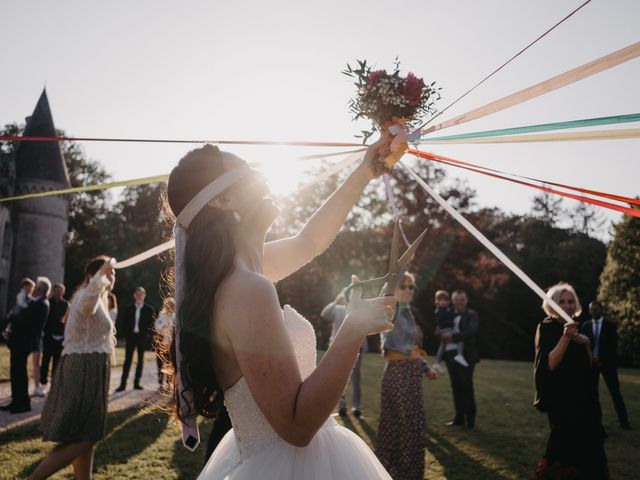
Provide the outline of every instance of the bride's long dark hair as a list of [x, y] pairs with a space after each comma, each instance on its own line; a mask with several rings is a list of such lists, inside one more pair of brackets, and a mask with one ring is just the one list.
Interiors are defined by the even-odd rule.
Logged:
[[[223, 403], [223, 393], [214, 372], [212, 347], [215, 342], [212, 335], [213, 311], [215, 296], [220, 285], [230, 274], [234, 265], [236, 252], [232, 234], [236, 222], [231, 211], [206, 206], [198, 213], [189, 227], [184, 258], [184, 294], [176, 313], [176, 322], [181, 325], [180, 344], [176, 345], [174, 335], [168, 350], [171, 368], [173, 414], [181, 420], [183, 416], [179, 410], [179, 398], [186, 390], [193, 393], [195, 411], [186, 413], [190, 417], [198, 415], [214, 419]], [[164, 212], [170, 216], [177, 216], [197, 193], [241, 160], [234, 156], [219, 151], [217, 147], [208, 145], [188, 152], [170, 174]], [[180, 391], [175, 373], [177, 368], [175, 357], [175, 348], [180, 348], [182, 358], [181, 373], [184, 388]], [[169, 292], [175, 290], [170, 285]]]

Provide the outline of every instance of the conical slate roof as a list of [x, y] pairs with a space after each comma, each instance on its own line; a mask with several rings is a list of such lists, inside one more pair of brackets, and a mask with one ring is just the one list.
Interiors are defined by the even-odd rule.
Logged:
[[[38, 180], [45, 180], [59, 183], [65, 186], [70, 186], [69, 177], [60, 147], [59, 142], [39, 141], [20, 142], [16, 152], [15, 163], [17, 183]], [[27, 119], [23, 136], [55, 137], [56, 132], [45, 88], [42, 93], [32, 115]]]

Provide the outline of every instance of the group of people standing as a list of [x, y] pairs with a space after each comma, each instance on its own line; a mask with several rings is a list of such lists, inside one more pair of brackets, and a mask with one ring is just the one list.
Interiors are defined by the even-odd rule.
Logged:
[[[31, 411], [31, 397], [45, 397], [63, 352], [65, 341], [65, 330], [70, 303], [65, 297], [66, 287], [61, 282], [53, 285], [47, 277], [41, 276], [34, 281], [28, 277], [21, 281], [15, 305], [7, 315], [7, 322], [2, 333], [11, 351], [10, 362], [10, 373], [12, 389], [12, 400], [8, 405], [0, 406], [0, 410], [8, 411], [15, 414]], [[142, 389], [140, 383], [144, 362], [144, 351], [151, 347], [153, 333], [159, 328], [164, 329], [168, 316], [163, 316], [158, 326], [156, 311], [152, 306], [144, 302], [146, 293], [143, 287], [137, 287], [134, 292], [134, 303], [123, 310], [123, 317], [119, 324], [126, 347], [121, 382], [117, 392], [125, 390], [134, 354], [137, 353], [137, 362], [134, 380], [134, 389]], [[118, 319], [117, 297], [109, 291], [106, 295], [106, 312], [115, 326]], [[32, 367], [33, 391], [29, 394], [28, 383], [28, 359], [31, 355]], [[158, 355], [158, 374], [160, 386], [166, 385], [166, 379]]]
[[29, 393], [28, 358], [32, 357], [32, 376], [34, 387], [31, 396], [43, 397], [49, 381], [50, 366], [55, 370], [60, 359], [64, 341], [65, 319], [69, 305], [65, 297], [65, 286], [61, 284], [52, 285], [47, 277], [37, 277], [35, 282], [29, 278], [25, 278], [21, 282], [15, 305], [7, 316], [8, 321], [3, 333], [11, 352], [10, 357], [10, 371], [12, 394], [12, 401], [7, 405], [1, 406], [0, 409], [15, 414], [31, 411], [31, 397]]
[[[38, 277], [37, 282], [24, 281], [6, 331], [11, 354], [12, 402], [1, 409], [19, 413], [31, 410], [27, 378], [27, 357], [35, 352], [44, 352], [40, 368], [34, 369], [35, 395], [48, 383], [48, 370], [51, 359], [53, 363], [50, 387], [42, 410], [41, 425], [44, 440], [56, 442], [56, 447], [45, 457], [28, 479], [44, 479], [72, 463], [76, 478], [91, 478], [94, 444], [105, 436], [111, 368], [115, 360], [117, 301], [112, 291], [115, 284], [115, 271], [110, 257], [100, 256], [89, 261], [85, 268], [85, 279], [74, 293], [70, 302], [64, 299], [65, 290], [63, 284], [55, 285], [50, 298], [51, 283], [44, 277]], [[155, 330], [164, 335], [173, 322], [173, 312], [169, 310], [171, 300], [167, 299], [161, 318], [157, 319], [154, 308], [144, 302], [146, 293], [141, 286], [134, 291], [134, 304], [123, 309], [123, 319], [120, 323], [126, 343], [125, 358], [119, 391], [125, 390], [134, 352], [138, 352], [138, 362], [134, 379], [134, 388], [139, 389], [144, 361], [144, 351], [149, 345], [151, 332]], [[167, 385], [159, 362], [158, 368], [160, 386]]]

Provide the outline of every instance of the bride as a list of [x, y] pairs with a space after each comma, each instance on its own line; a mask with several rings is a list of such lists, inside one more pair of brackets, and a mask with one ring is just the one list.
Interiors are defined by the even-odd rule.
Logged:
[[186, 447], [195, 448], [199, 440], [195, 416], [214, 417], [225, 401], [233, 426], [220, 443], [198, 478], [203, 479], [391, 479], [364, 441], [349, 430], [337, 425], [331, 414], [343, 391], [365, 335], [391, 330], [396, 298], [386, 297], [365, 300], [355, 288], [344, 321], [332, 344], [316, 367], [315, 335], [311, 324], [288, 305], [281, 309], [274, 284], [305, 265], [329, 246], [368, 182], [374, 178], [371, 165], [378, 155], [385, 156], [389, 151], [390, 138], [383, 138], [369, 148], [363, 161], [295, 236], [265, 244], [266, 233], [279, 211], [270, 198], [264, 178], [234, 155], [210, 145], [189, 152], [172, 171], [168, 185], [168, 203], [172, 213], [177, 216], [176, 237], [177, 328], [171, 349], [175, 376], [173, 386], [174, 414], [182, 421]]

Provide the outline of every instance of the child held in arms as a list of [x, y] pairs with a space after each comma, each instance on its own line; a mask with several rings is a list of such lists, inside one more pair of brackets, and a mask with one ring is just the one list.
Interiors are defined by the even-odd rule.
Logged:
[[[435, 301], [436, 305], [435, 316], [437, 327], [436, 333], [440, 334], [448, 332], [453, 332], [455, 314], [450, 302], [450, 297], [448, 292], [444, 290], [438, 290], [435, 295]], [[433, 367], [440, 374], [444, 374], [444, 370], [441, 365], [441, 361], [447, 346], [444, 340], [442, 340], [436, 355], [436, 361]], [[459, 342], [455, 344], [457, 352], [453, 360], [468, 368], [468, 364], [464, 356], [464, 342]]]
[[20, 289], [16, 297], [16, 303], [14, 307], [7, 315], [8, 323], [5, 329], [2, 333], [3, 336], [7, 341], [11, 333], [11, 317], [14, 317], [22, 311], [27, 308], [32, 299], [31, 295], [35, 286], [35, 282], [29, 278], [23, 278], [20, 283]]

